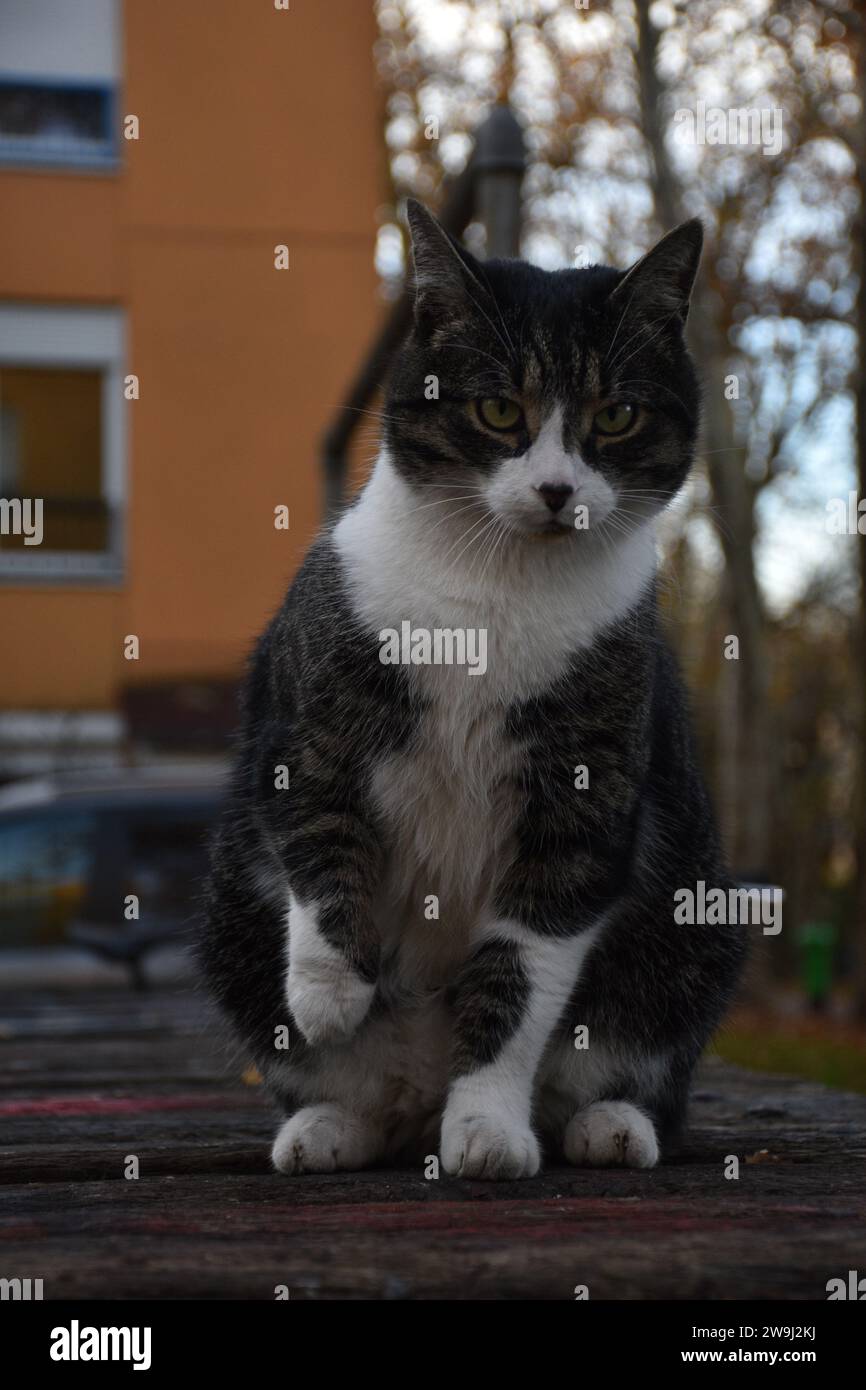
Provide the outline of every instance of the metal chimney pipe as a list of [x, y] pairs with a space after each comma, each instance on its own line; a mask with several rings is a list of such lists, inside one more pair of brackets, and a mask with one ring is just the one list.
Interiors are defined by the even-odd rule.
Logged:
[[475, 149], [472, 160], [476, 189], [476, 212], [486, 228], [487, 238], [487, 255], [492, 258], [519, 257], [521, 230], [521, 190], [526, 161], [523, 131], [519, 121], [509, 106], [501, 104], [494, 107], [477, 131]]

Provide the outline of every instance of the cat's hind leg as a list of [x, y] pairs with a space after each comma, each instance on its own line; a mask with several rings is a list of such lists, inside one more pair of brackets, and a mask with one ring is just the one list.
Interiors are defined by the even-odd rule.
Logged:
[[284, 1053], [274, 1053], [263, 1065], [266, 1083], [288, 1117], [282, 1121], [272, 1148], [272, 1162], [278, 1171], [291, 1174], [360, 1170], [385, 1162], [420, 1162], [435, 1153], [435, 1138], [446, 1086], [450, 1031], [447, 1011], [438, 996], [406, 1008], [393, 1007], [380, 998], [353, 1038], [340, 1044], [316, 1048], [301, 1045]]
[[592, 1028], [595, 1044], [583, 1052], [563, 1041], [549, 1051], [537, 1100], [538, 1122], [549, 1154], [557, 1154], [575, 1166], [650, 1169], [657, 1165], [665, 1149], [679, 1134], [683, 1122], [692, 1058], [675, 1049], [617, 1046], [598, 1038], [601, 1028]]
[[597, 1101], [578, 1110], [567, 1124], [563, 1138], [563, 1152], [567, 1161], [577, 1166], [598, 1167], [618, 1166], [648, 1169], [656, 1166], [660, 1151], [654, 1123], [644, 1111], [627, 1101]]

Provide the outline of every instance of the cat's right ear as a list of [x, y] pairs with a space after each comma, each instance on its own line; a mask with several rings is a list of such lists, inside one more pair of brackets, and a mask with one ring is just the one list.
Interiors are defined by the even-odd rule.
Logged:
[[479, 263], [449, 235], [432, 214], [417, 200], [407, 199], [407, 220], [411, 237], [413, 266], [414, 306], [416, 323], [420, 326], [431, 326], [438, 322], [464, 317], [470, 304], [488, 296]]
[[691, 295], [700, 260], [703, 241], [703, 229], [701, 221], [695, 218], [681, 224], [665, 236], [627, 271], [610, 296], [612, 301], [625, 299], [641, 303], [665, 322], [685, 324]]

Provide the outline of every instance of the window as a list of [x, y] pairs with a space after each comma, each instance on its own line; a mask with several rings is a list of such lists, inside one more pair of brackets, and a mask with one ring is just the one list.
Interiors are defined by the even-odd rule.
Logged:
[[[100, 483], [101, 434], [100, 407], [101, 374], [95, 371], [2, 367], [0, 371], [0, 494], [7, 499], [43, 499], [42, 542], [49, 550], [103, 552], [108, 544], [107, 510]], [[25, 549], [24, 525], [0, 538], [3, 549]]]
[[33, 946], [62, 943], [68, 925], [78, 917], [86, 897], [94, 852], [94, 818], [87, 813], [35, 813], [12, 821], [0, 822], [0, 946]]
[[119, 68], [119, 14], [116, 0], [0, 0], [0, 163], [31, 165], [38, 164], [95, 166], [116, 164], [118, 156], [117, 99]]
[[118, 578], [122, 572], [123, 507], [125, 487], [125, 402], [123, 392], [124, 321], [121, 311], [109, 309], [62, 309], [0, 304], [0, 580]]
[[142, 923], [153, 926], [164, 923], [189, 924], [196, 910], [196, 898], [207, 869], [207, 846], [208, 818], [215, 813], [212, 805], [181, 817], [174, 808], [165, 808], [158, 817], [134, 819], [130, 827], [130, 858], [125, 892], [137, 895], [140, 899]]
[[[0, 948], [82, 943], [122, 959], [124, 938], [168, 937], [189, 927], [194, 918], [207, 865], [207, 836], [220, 808], [217, 798], [155, 802], [151, 806], [114, 804], [28, 809], [0, 816]], [[139, 918], [127, 918], [125, 911], [128, 894], [139, 897]]]

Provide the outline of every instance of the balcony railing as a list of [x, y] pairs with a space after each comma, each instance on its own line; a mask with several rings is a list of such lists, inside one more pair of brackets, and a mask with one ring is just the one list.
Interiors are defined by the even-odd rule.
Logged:
[[[76, 577], [117, 578], [122, 570], [122, 512], [102, 497], [47, 496], [37, 499], [11, 495], [7, 492], [0, 497], [0, 579], [30, 579]], [[32, 530], [37, 516], [34, 505], [41, 502], [41, 537], [36, 544], [25, 532]]]

